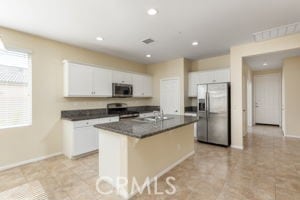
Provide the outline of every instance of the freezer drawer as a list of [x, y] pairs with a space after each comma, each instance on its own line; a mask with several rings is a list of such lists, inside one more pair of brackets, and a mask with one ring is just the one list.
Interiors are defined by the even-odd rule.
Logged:
[[227, 146], [229, 145], [228, 128], [228, 120], [227, 113], [222, 113], [224, 114], [210, 114], [209, 120], [208, 121], [208, 125], [207, 129], [208, 135], [207, 141], [210, 143], [222, 145]]

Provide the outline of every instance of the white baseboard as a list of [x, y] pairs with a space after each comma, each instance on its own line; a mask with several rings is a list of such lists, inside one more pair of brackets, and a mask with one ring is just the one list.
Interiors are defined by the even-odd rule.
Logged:
[[[148, 186], [154, 181], [157, 180], [154, 178], [158, 178], [160, 177], [171, 170], [172, 169], [178, 165], [191, 156], [195, 154], [195, 151], [193, 151], [189, 153], [182, 157], [178, 160], [166, 168], [161, 171], [156, 175], [150, 179], [149, 183], [144, 185], [142, 188], [142, 190]], [[120, 192], [119, 190], [119, 194], [122, 198], [127, 199], [129, 199], [136, 195], [139, 192], [137, 191], [136, 191], [132, 193], [128, 193], [127, 191], [121, 190]], [[116, 186], [111, 182], [107, 182], [110, 184], [114, 187], [116, 188]]]
[[283, 135], [286, 137], [291, 138], [295, 138], [300, 139], [300, 136], [290, 135]]
[[232, 145], [229, 147], [236, 149], [243, 150], [245, 148], [242, 146]]
[[23, 161], [8, 165], [2, 166], [0, 166], [0, 171], [1, 171], [13, 168], [27, 164], [43, 160], [53, 157], [60, 155], [62, 155], [62, 152], [57, 152], [59, 153], [56, 153], [48, 155], [35, 158]]

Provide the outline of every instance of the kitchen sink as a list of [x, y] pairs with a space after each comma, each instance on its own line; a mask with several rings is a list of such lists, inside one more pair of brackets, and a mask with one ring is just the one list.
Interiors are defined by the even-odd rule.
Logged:
[[153, 115], [153, 117], [149, 117], [139, 118], [141, 117], [133, 119], [133, 121], [144, 122], [156, 122], [166, 120], [173, 119], [173, 117], [163, 116], [165, 117], [159, 118], [161, 117], [157, 118], [156, 119]]

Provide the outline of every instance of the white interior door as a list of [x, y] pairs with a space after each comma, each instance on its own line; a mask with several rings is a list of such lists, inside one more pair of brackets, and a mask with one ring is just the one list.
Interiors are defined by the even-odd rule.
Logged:
[[162, 110], [163, 110], [165, 114], [180, 114], [180, 83], [179, 78], [171, 78], [167, 79], [162, 79], [160, 82], [160, 106]]
[[255, 89], [255, 122], [258, 124], [265, 124], [280, 125], [281, 115], [281, 86], [280, 88], [281, 83], [281, 79], [280, 74], [269, 74], [265, 75], [258, 75], [254, 77]]
[[243, 78], [242, 82], [243, 92], [242, 105], [243, 111], [242, 109], [243, 113], [243, 134], [244, 136], [247, 135], [247, 78], [244, 73], [242, 78]]

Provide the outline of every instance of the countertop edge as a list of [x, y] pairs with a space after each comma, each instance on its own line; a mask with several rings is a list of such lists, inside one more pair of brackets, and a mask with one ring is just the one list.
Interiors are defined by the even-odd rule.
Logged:
[[159, 134], [163, 132], [169, 131], [177, 128], [189, 125], [194, 123], [198, 121], [196, 118], [195, 120], [193, 120], [189, 122], [177, 125], [173, 127], [167, 128], [163, 130], [158, 131], [151, 133], [150, 133], [146, 135], [139, 136], [133, 135], [129, 133], [123, 132], [119, 130], [112, 129], [104, 127], [99, 127], [98, 125], [94, 125], [95, 128], [116, 133], [118, 134], [127, 136], [135, 138], [142, 139], [153, 136]]
[[95, 116], [91, 116], [75, 117], [61, 117], [61, 120], [76, 121], [81, 121], [86, 120], [97, 119], [106, 118], [115, 117], [119, 117], [119, 115], [114, 115], [112, 114], [110, 115]]

